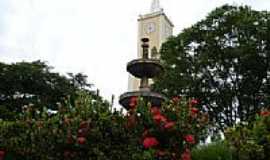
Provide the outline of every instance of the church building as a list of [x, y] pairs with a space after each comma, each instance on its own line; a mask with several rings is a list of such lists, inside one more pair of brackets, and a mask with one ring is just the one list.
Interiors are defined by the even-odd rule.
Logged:
[[[173, 32], [173, 29], [174, 25], [166, 15], [163, 10], [160, 6], [159, 0], [153, 0], [151, 6], [150, 13], [142, 15], [139, 15], [138, 22], [138, 27], [137, 54], [137, 58], [141, 58], [142, 56], [141, 39], [144, 38], [149, 38], [150, 42], [149, 44], [150, 52], [150, 58], [158, 59], [160, 57], [159, 56], [158, 52], [162, 44], [166, 41], [168, 37], [172, 36]], [[128, 90], [131, 91], [138, 90], [139, 88], [140, 80], [130, 75], [128, 85]]]

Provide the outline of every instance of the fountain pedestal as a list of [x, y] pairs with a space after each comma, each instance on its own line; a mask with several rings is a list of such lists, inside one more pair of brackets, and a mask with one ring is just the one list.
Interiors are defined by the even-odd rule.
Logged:
[[152, 107], [153, 106], [160, 107], [165, 98], [164, 96], [158, 93], [154, 92], [152, 92], [149, 86], [149, 78], [153, 78], [161, 74], [164, 70], [160, 63], [160, 61], [155, 59], [150, 59], [148, 58], [149, 50], [149, 39], [147, 38], [143, 38], [142, 40], [142, 44], [143, 54], [142, 58], [137, 59], [130, 61], [127, 65], [127, 71], [131, 74], [137, 78], [141, 79], [140, 83], [140, 87], [138, 91], [127, 92], [121, 95], [119, 99], [119, 103], [125, 108], [128, 110], [130, 109], [129, 105], [131, 97], [141, 97], [148, 102], [150, 102]]

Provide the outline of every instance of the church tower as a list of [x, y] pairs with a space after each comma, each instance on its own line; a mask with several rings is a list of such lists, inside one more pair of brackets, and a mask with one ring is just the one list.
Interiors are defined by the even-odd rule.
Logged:
[[[160, 8], [159, 0], [153, 0], [151, 6], [150, 13], [142, 15], [139, 15], [138, 22], [138, 27], [137, 54], [137, 58], [141, 58], [142, 56], [141, 41], [142, 38], [149, 38], [150, 42], [149, 44], [150, 52], [150, 58], [159, 58], [159, 56], [158, 52], [163, 42], [165, 42], [169, 36], [170, 37], [173, 33], [173, 24], [166, 15], [161, 7]], [[139, 88], [139, 83], [140, 83], [138, 79], [130, 75], [128, 85], [128, 90], [131, 91], [138, 90]]]

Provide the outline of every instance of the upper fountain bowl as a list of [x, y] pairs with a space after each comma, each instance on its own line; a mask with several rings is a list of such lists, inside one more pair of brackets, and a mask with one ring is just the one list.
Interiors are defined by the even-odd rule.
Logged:
[[161, 74], [164, 70], [159, 60], [153, 59], [146, 59], [140, 58], [142, 59], [136, 59], [132, 61], [127, 64], [127, 71], [133, 75], [134, 76], [138, 78], [144, 78], [142, 77], [152, 78], [157, 76]]

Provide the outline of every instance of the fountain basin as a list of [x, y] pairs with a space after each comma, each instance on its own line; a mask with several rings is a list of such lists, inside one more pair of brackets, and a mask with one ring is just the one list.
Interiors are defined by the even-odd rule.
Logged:
[[138, 78], [144, 78], [142, 77], [152, 78], [157, 76], [161, 74], [164, 70], [159, 60], [151, 59], [135, 59], [127, 64], [127, 71], [133, 75]]
[[164, 102], [166, 98], [162, 95], [158, 93], [149, 91], [135, 91], [131, 92], [127, 92], [121, 95], [119, 99], [119, 103], [126, 109], [128, 110], [131, 108], [129, 107], [130, 99], [133, 97], [141, 97], [145, 99], [143, 100], [150, 102], [151, 104], [151, 106], [155, 106], [160, 107], [162, 103], [163, 102]]

